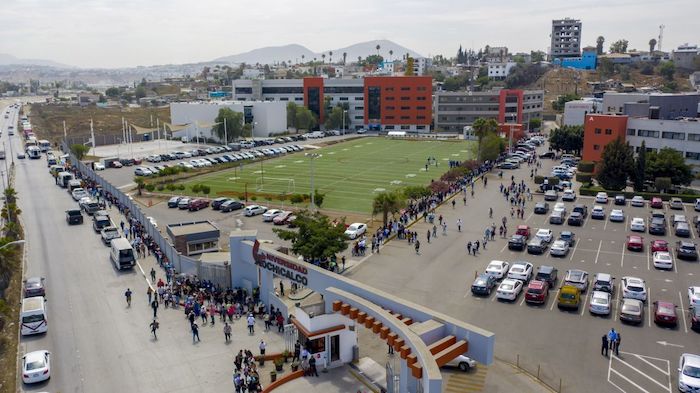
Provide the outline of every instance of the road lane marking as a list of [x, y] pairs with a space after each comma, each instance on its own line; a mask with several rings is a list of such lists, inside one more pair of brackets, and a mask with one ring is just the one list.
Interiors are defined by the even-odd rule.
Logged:
[[621, 259], [621, 267], [624, 267], [624, 259], [626, 247], [626, 244], [623, 242], [622, 254]]
[[679, 296], [680, 303], [681, 309], [681, 314], [683, 321], [685, 333], [688, 333], [688, 330], [686, 318], [685, 311], [682, 294], [681, 291], [678, 292]]
[[[616, 356], [615, 358], [616, 360], [630, 368], [657, 385], [666, 390], [669, 388], [656, 380], [652, 378], [644, 372], [640, 370]], [[621, 377], [637, 387], [641, 390], [648, 392], [648, 391], [644, 389], [640, 386], [633, 382], [629, 379], [616, 370], [611, 370], [616, 373]]]
[[619, 307], [620, 298], [619, 300], [619, 293], [623, 290], [619, 290], [615, 292], [615, 301], [611, 308], [611, 310], [614, 314], [614, 321], [617, 321], [618, 313], [619, 312], [615, 311], [613, 310], [618, 308], [616, 307]]
[[651, 307], [652, 301], [651, 296], [651, 292], [650, 288], [647, 288], [647, 294], [648, 294], [647, 298], [647, 302], [646, 306], [648, 307], [648, 314], [647, 312], [648, 318], [648, 326], [651, 327], [651, 319], [652, 311], [651, 313], [652, 308]]
[[575, 244], [574, 248], [569, 259], [571, 262], [577, 249], [577, 247], [579, 243], [580, 242], [576, 241]]
[[580, 315], [583, 316], [584, 313], [586, 309], [586, 306], [588, 299], [589, 296], [585, 296], [584, 299], [584, 303], [582, 307]]
[[595, 264], [597, 264], [601, 249], [602, 245], [602, 240], [599, 241], [599, 246], [597, 251], [595, 260]]
[[550, 307], [550, 311], [552, 311], [555, 304], [556, 303], [557, 303], [558, 296], [560, 291], [560, 289], [557, 289], [555, 299], [552, 303]]

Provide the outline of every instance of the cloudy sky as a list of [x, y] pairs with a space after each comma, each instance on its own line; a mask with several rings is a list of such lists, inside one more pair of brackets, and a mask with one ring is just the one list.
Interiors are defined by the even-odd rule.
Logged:
[[573, 2], [557, 0], [360, 0], [336, 2], [327, 0], [196, 0], [2, 0], [0, 7], [0, 52], [23, 58], [41, 58], [82, 67], [116, 67], [205, 61], [262, 47], [297, 43], [317, 52], [375, 39], [388, 39], [425, 55], [443, 54], [453, 56], [461, 43], [464, 47], [507, 46], [512, 51], [547, 50], [552, 19], [571, 17], [583, 20], [583, 43], [594, 45], [598, 34], [606, 37], [606, 47], [616, 39], [625, 38], [630, 41], [629, 48], [647, 49], [649, 39], [658, 36], [659, 24], [666, 24], [662, 49], [669, 49], [685, 42], [700, 43], [700, 28], [697, 20], [698, 0], [580, 0]]

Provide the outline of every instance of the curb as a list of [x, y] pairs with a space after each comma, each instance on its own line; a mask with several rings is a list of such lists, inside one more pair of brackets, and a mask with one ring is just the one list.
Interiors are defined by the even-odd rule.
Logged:
[[351, 362], [348, 364], [349, 368], [349, 371], [354, 378], [364, 385], [374, 393], [381, 393], [382, 388], [371, 381], [363, 374], [361, 370], [359, 370], [355, 364]]
[[553, 388], [543, 381], [539, 379], [533, 374], [529, 371], [516, 365], [509, 361], [500, 358], [494, 355], [494, 359], [507, 365], [517, 370], [521, 373], [525, 375], [535, 382], [539, 384], [539, 385], [553, 393], [560, 392]]

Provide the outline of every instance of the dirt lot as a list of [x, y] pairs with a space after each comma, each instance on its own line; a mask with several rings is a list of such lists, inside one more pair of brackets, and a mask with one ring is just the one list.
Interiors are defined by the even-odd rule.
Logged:
[[158, 118], [161, 122], [170, 122], [170, 112], [169, 107], [125, 108], [118, 107], [100, 108], [93, 105], [85, 107], [81, 107], [73, 105], [53, 104], [42, 104], [30, 104], [23, 108], [25, 114], [29, 116], [33, 130], [40, 139], [45, 139], [55, 142], [62, 140], [63, 136], [63, 121], [66, 122], [67, 136], [75, 143], [84, 142], [90, 135], [90, 118], [94, 123], [95, 137], [97, 145], [116, 143], [115, 137], [122, 138], [121, 121], [122, 117], [130, 123], [142, 127], [151, 127], [151, 116], [154, 127]]

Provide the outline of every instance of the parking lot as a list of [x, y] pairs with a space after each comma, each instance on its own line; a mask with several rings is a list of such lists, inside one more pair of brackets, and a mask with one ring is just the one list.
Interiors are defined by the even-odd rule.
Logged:
[[[451, 229], [429, 242], [423, 242], [425, 233], [433, 225], [421, 222], [413, 226], [422, 243], [419, 256], [406, 242], [392, 242], [352, 273], [353, 278], [474, 323], [497, 334], [496, 357], [528, 364], [530, 371], [551, 374], [551, 383], [557, 386], [561, 377], [564, 392], [614, 391], [633, 392], [669, 392], [669, 383], [677, 390], [675, 369], [681, 352], [700, 353], [699, 334], [690, 329], [687, 289], [692, 285], [700, 285], [697, 261], [677, 261], [674, 254], [677, 238], [669, 227], [664, 237], [628, 231], [631, 217], [649, 218], [650, 207], [614, 206], [612, 199], [605, 205], [606, 220], [590, 219], [590, 212], [595, 204], [593, 198], [578, 196], [575, 202], [564, 202], [569, 214], [576, 203], [588, 206], [588, 214], [581, 227], [549, 224], [549, 214], [532, 214], [534, 203], [543, 201], [543, 194], [537, 194], [527, 203], [524, 219], [510, 219], [510, 205], [498, 191], [498, 182], [508, 183], [512, 174], [518, 183], [523, 178], [532, 189], [536, 187], [529, 178], [530, 167], [505, 172], [503, 181], [492, 173], [487, 188], [477, 183], [475, 198], [467, 200], [467, 206], [443, 207], [437, 211], [448, 220]], [[521, 292], [515, 301], [497, 301], [495, 291], [489, 296], [474, 296], [470, 285], [492, 260], [532, 262], [535, 273], [540, 265], [550, 265], [558, 269], [558, 281], [542, 305], [529, 305]], [[589, 314], [590, 287], [577, 310], [560, 310], [555, 304], [566, 270], [579, 269], [588, 272], [590, 282], [595, 273], [608, 273], [615, 277], [616, 288], [609, 316], [602, 317]], [[575, 233], [577, 241], [565, 257], [552, 257], [547, 250], [543, 255], [532, 255], [524, 251], [510, 251], [506, 242], [519, 223], [530, 226], [533, 237], [539, 228], [551, 229], [556, 240], [561, 231], [569, 230]], [[625, 275], [645, 279], [648, 294], [642, 323], [638, 325], [623, 324], [619, 319], [620, 281]], [[497, 237], [475, 256], [467, 254], [465, 243], [483, 238], [484, 228], [499, 222], [503, 215], [508, 216], [508, 238]], [[677, 307], [678, 325], [672, 328], [655, 325], [650, 307], [656, 300], [673, 302]], [[654, 269], [649, 244], [654, 239], [665, 239], [673, 256], [674, 268], [667, 271]], [[621, 335], [620, 356], [612, 360], [601, 355], [601, 337], [614, 327]], [[640, 234], [644, 241], [644, 251], [627, 251], [626, 242], [628, 234]], [[683, 211], [670, 210], [664, 205], [667, 221], [675, 214], [685, 214], [690, 223], [696, 213], [686, 204]], [[625, 215], [624, 222], [609, 222], [608, 217], [612, 208], [623, 208]], [[458, 233], [452, 225], [459, 217], [469, 224]], [[540, 173], [547, 173], [557, 162], [544, 160]], [[691, 224], [691, 236], [685, 240], [694, 242], [699, 234]], [[654, 374], [644, 367], [655, 369], [645, 360], [664, 371]], [[489, 219], [487, 213], [492, 206], [495, 216]], [[550, 202], [550, 213], [554, 202]]]

